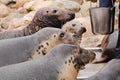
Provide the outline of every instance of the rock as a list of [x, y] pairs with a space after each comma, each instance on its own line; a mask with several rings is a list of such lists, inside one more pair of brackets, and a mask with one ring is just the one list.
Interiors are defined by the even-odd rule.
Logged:
[[27, 26], [33, 18], [33, 17], [35, 13], [35, 11], [33, 11], [27, 14], [23, 17], [19, 18], [15, 18], [10, 21], [8, 25], [8, 30], [10, 30], [21, 27], [22, 29], [23, 26]]
[[74, 1], [66, 0], [61, 0], [63, 1], [59, 0], [57, 0], [52, 4], [54, 5], [58, 5], [56, 6], [60, 7], [71, 10], [72, 11], [76, 12], [80, 11], [81, 8], [79, 3], [78, 3]]
[[79, 3], [81, 6], [83, 4], [84, 0], [72, 0], [70, 1], [75, 1]]
[[24, 7], [26, 10], [31, 11], [35, 11], [39, 9], [47, 6], [52, 4], [53, 1], [45, 1], [37, 0], [39, 1], [35, 0], [37, 1], [31, 1], [25, 4]]
[[33, 18], [36, 12], [37, 11], [33, 11], [31, 12], [30, 12], [23, 17], [23, 20], [28, 21], [30, 22]]
[[91, 2], [90, 4], [90, 1], [88, 2], [85, 1], [81, 6], [81, 8], [80, 13], [81, 13], [83, 17], [85, 17], [89, 15], [89, 8], [96, 7], [97, 5], [97, 3], [93, 3]]
[[24, 6], [24, 4], [30, 2], [32, 0], [16, 0], [16, 4], [12, 7], [17, 8], [19, 8]]
[[100, 45], [102, 40], [104, 36], [105, 35], [95, 35], [91, 36], [85, 37], [82, 38], [80, 46], [83, 47], [95, 47], [99, 45], [99, 43]]
[[0, 4], [0, 17], [5, 17], [9, 15], [8, 7], [5, 5], [1, 3]]
[[1, 26], [6, 29], [7, 29], [10, 21], [15, 18], [19, 18], [23, 16], [22, 14], [16, 13], [10, 13], [9, 16], [6, 17], [1, 19], [0, 26]]
[[27, 14], [28, 12], [25, 8], [21, 7], [15, 11], [21, 14]]
[[0, 25], [0, 32], [6, 31], [7, 30], [3, 29]]
[[6, 4], [10, 3], [10, 2], [14, 0], [0, 0], [1, 3]]
[[8, 25], [8, 30], [20, 27], [21, 25], [25, 25], [23, 23], [23, 19], [21, 18], [15, 18], [11, 20]]

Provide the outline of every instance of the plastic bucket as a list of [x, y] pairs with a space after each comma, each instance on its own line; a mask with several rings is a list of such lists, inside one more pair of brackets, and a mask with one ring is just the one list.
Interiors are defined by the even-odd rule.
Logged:
[[108, 8], [104, 7], [98, 7], [100, 8], [94, 7], [96, 8], [91, 8], [89, 9], [91, 22], [92, 32], [95, 34], [101, 34], [105, 35], [106, 34], [110, 34], [114, 32], [114, 25], [115, 11], [115, 7], [106, 7]]

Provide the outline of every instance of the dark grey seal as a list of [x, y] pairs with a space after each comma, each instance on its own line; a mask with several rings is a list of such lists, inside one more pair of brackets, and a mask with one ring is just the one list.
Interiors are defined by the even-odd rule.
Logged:
[[87, 79], [84, 80], [120, 80], [120, 59], [114, 59], [112, 60], [106, 64], [104, 68], [94, 75], [90, 77]]
[[38, 31], [42, 28], [49, 27], [61, 28], [62, 25], [66, 23], [66, 22], [71, 20], [74, 19], [75, 15], [74, 13], [68, 10], [59, 8], [60, 7], [54, 6], [47, 6], [49, 7], [45, 7], [38, 10], [35, 15], [32, 21], [24, 28], [20, 30], [17, 29], [9, 31], [0, 32], [0, 40], [3, 39], [13, 38], [18, 37], [30, 35]]

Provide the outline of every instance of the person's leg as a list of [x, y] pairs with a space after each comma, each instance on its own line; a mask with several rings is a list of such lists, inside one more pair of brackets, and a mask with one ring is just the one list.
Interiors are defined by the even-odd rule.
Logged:
[[113, 2], [114, 4], [115, 0], [100, 0], [99, 4], [100, 2], [99, 6], [100, 4], [100, 7], [113, 7]]
[[116, 49], [116, 58], [120, 58], [120, 3], [119, 5], [119, 14], [118, 18], [119, 16], [118, 21], [118, 30], [119, 28], [118, 39]]

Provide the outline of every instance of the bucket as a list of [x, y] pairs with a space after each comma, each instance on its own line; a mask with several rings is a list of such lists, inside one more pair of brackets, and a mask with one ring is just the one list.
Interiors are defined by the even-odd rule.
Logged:
[[89, 10], [90, 14], [91, 24], [93, 34], [100, 34], [104, 35], [113, 33], [114, 31], [114, 25], [115, 11], [115, 7], [101, 7], [97, 8], [99, 7], [93, 7], [95, 8], [90, 8]]

